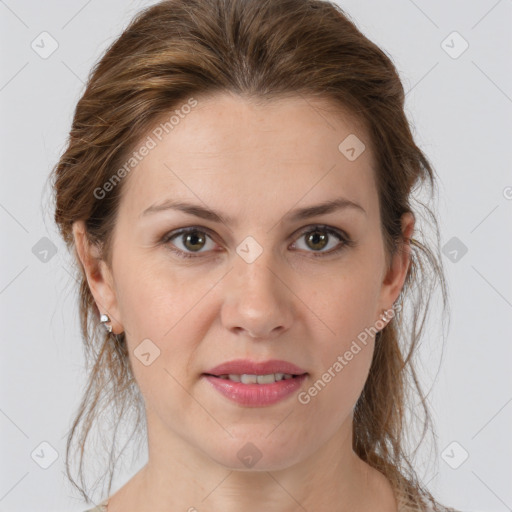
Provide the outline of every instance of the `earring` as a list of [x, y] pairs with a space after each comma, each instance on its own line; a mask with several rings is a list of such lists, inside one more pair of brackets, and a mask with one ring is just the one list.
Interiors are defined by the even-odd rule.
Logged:
[[[388, 318], [386, 310], [384, 310], [380, 317], [380, 320], [387, 325], [389, 318]], [[375, 341], [378, 341], [382, 335], [382, 330], [386, 327], [384, 326], [381, 330], [377, 331], [375, 339]]]
[[110, 333], [112, 332], [112, 325], [109, 325], [106, 323], [111, 321], [107, 314], [101, 314], [100, 321], [101, 324], [103, 324], [107, 331]]

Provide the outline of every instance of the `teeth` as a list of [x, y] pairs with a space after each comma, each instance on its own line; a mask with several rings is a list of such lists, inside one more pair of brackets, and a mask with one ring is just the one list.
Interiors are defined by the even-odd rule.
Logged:
[[239, 375], [236, 374], [222, 375], [218, 377], [236, 382], [240, 382], [244, 384], [270, 384], [282, 380], [287, 380], [293, 378], [293, 375], [289, 374], [281, 373], [274, 373], [276, 374], [258, 375], [245, 374]]
[[[244, 384], [254, 384], [258, 383], [258, 376], [254, 375], [250, 375], [244, 374], [240, 376], [240, 382]], [[272, 377], [274, 376], [269, 376]]]

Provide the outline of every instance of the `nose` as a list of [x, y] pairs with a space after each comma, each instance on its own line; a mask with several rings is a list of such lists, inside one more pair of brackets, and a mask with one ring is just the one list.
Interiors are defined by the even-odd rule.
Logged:
[[245, 334], [251, 338], [266, 339], [272, 339], [282, 334], [291, 326], [294, 315], [294, 295], [287, 284], [284, 274], [275, 263], [271, 256], [264, 251], [254, 262], [248, 263], [241, 258], [236, 260], [233, 268], [226, 277], [224, 293], [225, 299], [222, 306], [221, 319], [225, 328], [238, 335]]

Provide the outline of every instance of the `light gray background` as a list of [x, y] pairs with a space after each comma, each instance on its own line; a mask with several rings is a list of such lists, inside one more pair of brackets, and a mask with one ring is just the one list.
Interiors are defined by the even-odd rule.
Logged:
[[[511, 41], [512, 1], [349, 0], [340, 2], [361, 30], [390, 54], [400, 72], [407, 93], [407, 109], [420, 147], [426, 152], [440, 178], [439, 211], [443, 246], [455, 237], [467, 247], [467, 253], [454, 262], [444, 255], [449, 282], [452, 313], [445, 351], [439, 371], [439, 318], [431, 318], [422, 374], [427, 390], [440, 370], [429, 397], [437, 427], [439, 458], [419, 474], [440, 499], [467, 512], [512, 510], [511, 441], [512, 407], [510, 323], [512, 310], [511, 239], [512, 200], [511, 145], [512, 106]], [[0, 82], [2, 187], [0, 197], [0, 218], [2, 239], [0, 289], [2, 337], [0, 416], [1, 444], [0, 511], [80, 511], [86, 508], [65, 482], [64, 465], [65, 436], [85, 381], [73, 278], [69, 276], [70, 260], [52, 222], [53, 212], [48, 210], [47, 176], [63, 150], [75, 106], [92, 65], [138, 10], [154, 2], [115, 0], [32, 1], [0, 0], [1, 67]], [[58, 42], [58, 49], [45, 60], [30, 46], [45, 30]], [[44, 256], [38, 244], [46, 236], [57, 247], [57, 254]], [[451, 35], [456, 30], [470, 47], [455, 59], [446, 52], [459, 52], [463, 41]], [[39, 465], [51, 461], [51, 449], [42, 442], [49, 443], [59, 456], [46, 470]], [[137, 465], [118, 477], [118, 487], [141, 466]], [[452, 468], [465, 452], [470, 456], [457, 470]]]

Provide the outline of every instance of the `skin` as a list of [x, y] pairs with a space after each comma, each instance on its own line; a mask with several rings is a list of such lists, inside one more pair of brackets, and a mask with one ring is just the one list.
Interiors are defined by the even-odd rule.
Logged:
[[[259, 361], [275, 358], [293, 362], [310, 373], [301, 390], [307, 390], [350, 346], [361, 332], [377, 323], [383, 312], [390, 309], [401, 292], [410, 262], [409, 244], [395, 254], [389, 269], [386, 264], [369, 136], [355, 120], [327, 100], [292, 97], [262, 104], [226, 93], [197, 99], [199, 104], [127, 175], [114, 235], [112, 269], [99, 259], [97, 249], [85, 242], [83, 221], [73, 226], [78, 253], [100, 312], [110, 315], [114, 334], [125, 331], [135, 377], [145, 399], [148, 429], [148, 464], [109, 499], [108, 512], [239, 511], [289, 512], [298, 510], [379, 511], [396, 512], [397, 506], [388, 480], [356, 456], [351, 446], [353, 409], [367, 378], [374, 347], [374, 337], [307, 405], [299, 402], [295, 393], [278, 403], [267, 407], [245, 407], [230, 401], [213, 389], [201, 374], [219, 363], [242, 357]], [[145, 208], [170, 198], [191, 201], [234, 218], [233, 224], [215, 223], [173, 209], [141, 217]], [[283, 218], [291, 210], [342, 196], [359, 204], [365, 212], [349, 208], [291, 223]], [[344, 243], [331, 234], [325, 247], [306, 236], [318, 223], [345, 231], [354, 243], [335, 254], [325, 254]], [[350, 134], [355, 134], [367, 147], [355, 161], [349, 161], [337, 147]], [[142, 364], [132, 351], [148, 337], [161, 353], [149, 366]], [[205, 242], [188, 241], [181, 235], [163, 244], [164, 235], [189, 226], [207, 230]], [[264, 252], [250, 264], [235, 251], [248, 235], [255, 239]], [[236, 455], [250, 441], [263, 455], [253, 468], [246, 467]], [[415, 219], [407, 213], [402, 220], [403, 236], [411, 238]], [[171, 245], [196, 257], [184, 260], [169, 249]]]

